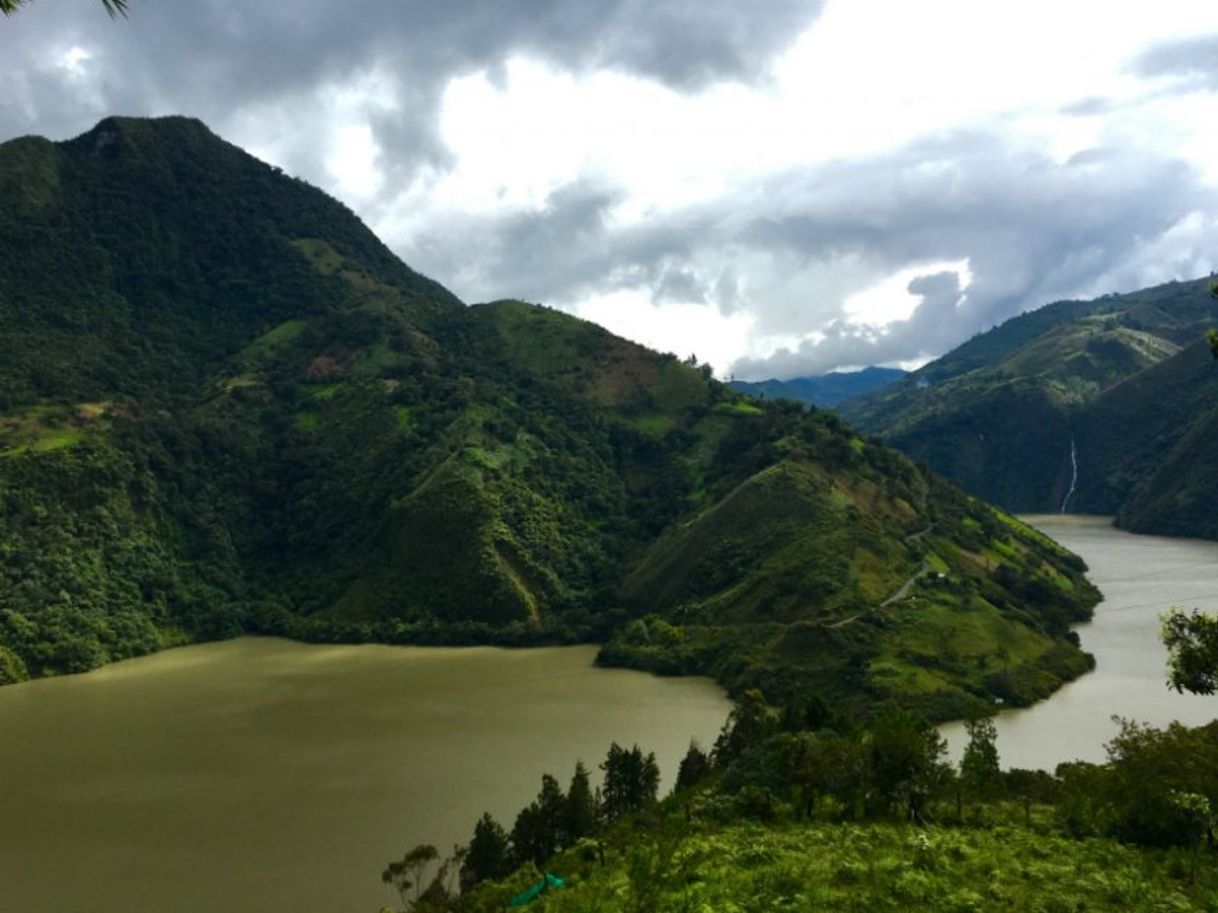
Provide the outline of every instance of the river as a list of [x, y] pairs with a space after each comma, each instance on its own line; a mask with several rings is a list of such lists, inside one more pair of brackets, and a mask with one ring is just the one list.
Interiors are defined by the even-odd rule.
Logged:
[[[1076, 627], [1084, 649], [1096, 656], [1097, 669], [1062, 688], [1048, 700], [1029, 708], [1004, 711], [997, 716], [998, 748], [1003, 767], [1052, 769], [1060, 762], [1074, 760], [1105, 761], [1105, 745], [1118, 730], [1113, 715], [1162, 726], [1176, 719], [1194, 726], [1218, 718], [1218, 698], [1179, 694], [1165, 686], [1167, 652], [1159, 640], [1160, 614], [1172, 606], [1218, 611], [1218, 542], [1137, 535], [1113, 528], [1109, 517], [1042, 515], [1022, 518], [1080, 556], [1089, 564], [1088, 576], [1104, 594], [1092, 621]], [[950, 724], [940, 729], [949, 740], [951, 757], [957, 760], [966, 740], [962, 724]]]
[[420, 841], [445, 849], [468, 840], [477, 817], [489, 810], [509, 829], [515, 812], [536, 795], [542, 772], [553, 772], [566, 788], [577, 758], [594, 774], [611, 741], [656, 751], [668, 787], [692, 736], [710, 747], [730, 708], [722, 690], [706, 679], [663, 679], [631, 671], [594, 668], [595, 647], [519, 649], [307, 645], [269, 638], [245, 638], [182, 648], [73, 676], [0, 688], [0, 913], [117, 913], [173, 909], [201, 913], [372, 913], [397, 898], [379, 879], [384, 865]]

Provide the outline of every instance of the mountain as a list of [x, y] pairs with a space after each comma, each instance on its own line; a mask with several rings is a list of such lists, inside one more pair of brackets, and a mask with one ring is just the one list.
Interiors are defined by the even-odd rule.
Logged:
[[1027, 703], [1089, 667], [1067, 625], [1085, 617], [1097, 597], [1076, 557], [822, 412], [751, 400], [688, 366], [557, 311], [513, 300], [470, 306], [401, 263], [344, 206], [217, 138], [201, 122], [179, 118], [108, 120], [65, 144], [27, 137], [0, 146], [0, 312], [5, 331], [0, 369], [0, 681], [75, 671], [177, 643], [257, 631], [313, 640], [517, 644], [605, 640], [604, 662], [714, 675], [734, 690], [759, 684], [776, 700], [815, 688], [852, 707], [894, 699], [945, 717], [994, 698]]
[[[1192, 513], [1203, 506], [1195, 497], [1169, 494], [1182, 486], [1199, 494], [1205, 462], [1218, 463], [1218, 455], [1201, 457], [1205, 445], [1195, 429], [1215, 401], [1214, 367], [1201, 340], [1208, 328], [1218, 323], [1218, 301], [1209, 293], [1209, 278], [1083, 301], [1060, 302], [1020, 316], [972, 340], [887, 389], [843, 403], [840, 409], [849, 419], [979, 495], [1015, 512], [1071, 511], [1118, 514], [1124, 524], [1147, 531], [1188, 530], [1200, 533], [1204, 520], [1177, 517], [1174, 524], [1148, 518], [1161, 510]], [[1175, 454], [1170, 477], [1160, 475], [1170, 455]]]
[[735, 390], [763, 399], [776, 399], [785, 398], [813, 406], [831, 408], [848, 399], [882, 389], [905, 376], [907, 372], [897, 369], [870, 366], [855, 372], [833, 372], [819, 376], [798, 377], [783, 381], [772, 379], [759, 382], [733, 381], [729, 384]]

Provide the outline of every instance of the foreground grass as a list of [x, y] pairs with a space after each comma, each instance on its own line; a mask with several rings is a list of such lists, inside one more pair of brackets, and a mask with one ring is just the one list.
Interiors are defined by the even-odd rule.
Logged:
[[[528, 910], [573, 913], [608, 911], [716, 911], [904, 911], [1062, 913], [1104, 911], [1218, 911], [1218, 886], [1213, 857], [1202, 858], [1196, 879], [1190, 878], [1191, 857], [1182, 852], [1164, 853], [1133, 849], [1106, 839], [1071, 840], [1036, 827], [1004, 825], [987, 828], [917, 828], [892, 824], [757, 823], [749, 822], [680, 824], [672, 820], [662, 827], [611, 835], [603, 864], [595, 846], [576, 847], [553, 859], [549, 869], [567, 879], [567, 888], [551, 891], [529, 905]], [[485, 885], [458, 905], [461, 910], [495, 910], [535, 875], [522, 871], [501, 885]]]

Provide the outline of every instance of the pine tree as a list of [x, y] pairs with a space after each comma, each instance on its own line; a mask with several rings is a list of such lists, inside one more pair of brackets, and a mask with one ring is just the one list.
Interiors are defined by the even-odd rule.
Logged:
[[460, 879], [463, 891], [485, 880], [497, 880], [511, 873], [512, 868], [509, 850], [509, 840], [506, 831], [489, 813], [484, 813], [477, 823], [461, 870]]
[[581, 760], [576, 765], [570, 786], [567, 793], [562, 832], [562, 847], [570, 846], [582, 838], [594, 834], [597, 824], [597, 803], [592, 791], [588, 772]]

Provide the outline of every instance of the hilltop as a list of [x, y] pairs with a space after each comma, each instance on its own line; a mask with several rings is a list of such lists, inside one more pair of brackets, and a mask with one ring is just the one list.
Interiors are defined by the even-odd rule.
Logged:
[[111, 118], [65, 144], [29, 137], [0, 145], [0, 315], [7, 330], [0, 374], [0, 681], [74, 671], [181, 642], [259, 631], [317, 640], [508, 644], [608, 640], [603, 660], [672, 672], [714, 674], [734, 690], [760, 684], [777, 700], [815, 688], [857, 708], [895, 699], [943, 717], [998, 698], [1025, 704], [1089, 667], [1068, 629], [1097, 599], [1076, 557], [824, 412], [752, 400], [711, 379], [709, 370], [656, 353], [552, 309], [512, 300], [470, 306], [400, 262], [345, 206], [221, 140], [196, 120]]

